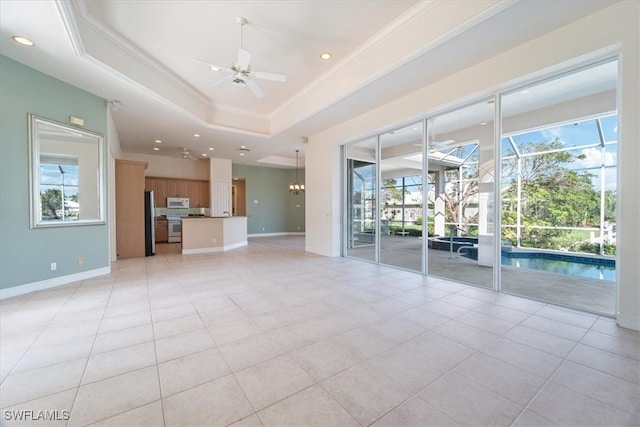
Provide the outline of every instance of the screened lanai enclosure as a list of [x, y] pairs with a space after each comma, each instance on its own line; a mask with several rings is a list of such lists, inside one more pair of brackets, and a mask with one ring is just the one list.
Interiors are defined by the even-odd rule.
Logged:
[[343, 252], [345, 256], [404, 269], [603, 314], [615, 314], [615, 282], [617, 175], [617, 59], [611, 59], [479, 100], [344, 146], [344, 227]]

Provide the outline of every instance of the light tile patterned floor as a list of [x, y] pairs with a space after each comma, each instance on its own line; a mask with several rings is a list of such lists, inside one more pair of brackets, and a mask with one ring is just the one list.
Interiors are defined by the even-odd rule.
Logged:
[[611, 319], [352, 260], [305, 254], [303, 237], [251, 238], [248, 247], [218, 254], [183, 256], [176, 253], [114, 263], [112, 275], [5, 300], [1, 304], [1, 402], [3, 425], [24, 425], [8, 418], [21, 414], [36, 416], [38, 411], [56, 411], [59, 419], [68, 412], [71, 418], [32, 425], [196, 426], [321, 426], [532, 425], [619, 426], [640, 424], [640, 333], [617, 327]]

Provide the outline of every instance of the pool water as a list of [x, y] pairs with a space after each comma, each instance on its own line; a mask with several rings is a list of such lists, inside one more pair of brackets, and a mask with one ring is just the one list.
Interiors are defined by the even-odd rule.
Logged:
[[616, 277], [615, 266], [590, 264], [552, 259], [540, 258], [522, 258], [502, 256], [502, 266], [508, 266], [540, 270], [558, 274], [574, 276], [607, 281], [615, 281]]

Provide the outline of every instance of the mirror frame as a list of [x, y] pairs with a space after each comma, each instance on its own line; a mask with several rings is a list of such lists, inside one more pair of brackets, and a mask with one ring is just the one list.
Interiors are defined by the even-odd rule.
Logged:
[[[87, 225], [105, 225], [104, 180], [104, 135], [99, 133], [45, 118], [29, 113], [28, 118], [29, 153], [29, 180], [30, 202], [30, 228], [69, 227]], [[81, 219], [70, 221], [59, 220], [43, 221], [41, 214], [40, 185], [40, 153], [41, 140], [39, 128], [42, 124], [70, 134], [93, 140], [97, 143], [97, 166], [96, 170], [98, 187], [96, 196], [97, 204], [97, 216], [93, 218]], [[60, 153], [61, 157], [73, 155], [77, 153]]]

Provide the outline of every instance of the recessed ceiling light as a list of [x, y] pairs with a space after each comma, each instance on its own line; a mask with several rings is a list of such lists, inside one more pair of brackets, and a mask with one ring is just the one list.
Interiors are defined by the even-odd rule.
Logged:
[[213, 147], [209, 147], [209, 151], [214, 151], [214, 148]]
[[161, 150], [157, 147], [154, 147], [153, 149], [154, 151], [158, 151]]
[[193, 136], [197, 138], [200, 137], [200, 134], [196, 133], [194, 133]]
[[329, 52], [324, 52], [320, 54], [320, 58], [323, 60], [328, 60], [332, 58], [332, 54]]
[[482, 126], [487, 125], [487, 122], [481, 122], [480, 125]]
[[245, 145], [241, 145], [240, 148], [243, 149], [247, 147]]
[[156, 139], [155, 142], [158, 143], [162, 143], [162, 141], [158, 139]]
[[245, 154], [246, 153], [242, 152], [241, 151], [240, 156], [244, 156]]
[[206, 153], [202, 153], [202, 156], [205, 157], [208, 155]]
[[213, 66], [209, 66], [209, 69], [213, 72], [219, 72], [221, 69], [218, 67]]
[[22, 45], [31, 47], [36, 45], [35, 44], [35, 43], [28, 39], [24, 37], [15, 35], [11, 37], [14, 41]]

